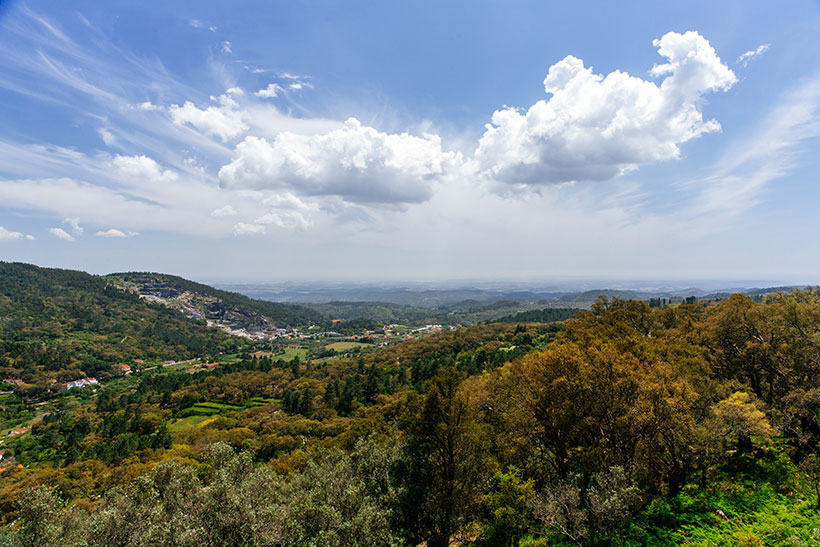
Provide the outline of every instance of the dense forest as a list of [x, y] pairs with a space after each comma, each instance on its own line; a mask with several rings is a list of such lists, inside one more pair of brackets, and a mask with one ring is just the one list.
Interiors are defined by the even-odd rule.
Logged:
[[140, 358], [186, 358], [235, 349], [237, 341], [163, 306], [146, 301], [131, 293], [117, 289], [104, 278], [70, 270], [48, 269], [26, 264], [0, 262], [0, 373], [5, 378], [19, 378], [35, 391], [50, 379], [65, 381], [107, 373], [112, 363]]
[[[15, 459], [0, 478], [0, 513], [4, 522], [0, 543], [11, 545], [488, 545], [820, 545], [820, 292], [811, 289], [771, 295], [761, 302], [739, 294], [717, 303], [663, 304], [603, 298], [590, 310], [559, 322], [542, 322], [563, 317], [538, 316], [441, 332], [344, 359], [248, 357], [195, 373], [157, 371], [113, 379], [97, 390], [56, 397], [28, 432], [5, 441], [5, 457]], [[69, 299], [56, 290], [42, 312], [59, 326]], [[3, 336], [48, 340], [47, 333], [5, 328]]]

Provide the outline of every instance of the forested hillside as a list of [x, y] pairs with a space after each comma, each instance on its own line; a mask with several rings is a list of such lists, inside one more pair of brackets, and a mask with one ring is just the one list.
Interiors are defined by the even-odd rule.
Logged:
[[266, 318], [278, 327], [290, 327], [307, 326], [314, 323], [321, 323], [325, 320], [321, 314], [307, 307], [295, 304], [276, 303], [264, 300], [253, 299], [237, 293], [220, 290], [204, 284], [198, 283], [176, 276], [166, 274], [142, 272], [130, 272], [106, 275], [111, 282], [126, 288], [132, 288], [139, 294], [155, 296], [171, 301], [185, 292], [193, 296], [193, 307], [201, 316], [223, 319], [230, 314], [234, 314], [234, 319], [239, 325], [246, 326], [258, 323], [260, 317]]
[[642, 301], [603, 300], [565, 323], [496, 323], [436, 334], [354, 358], [329, 361], [248, 359], [194, 374], [154, 373], [110, 382], [95, 397], [72, 401], [45, 417], [9, 447], [20, 467], [6, 468], [0, 493], [6, 543], [232, 545], [449, 545], [817, 545], [820, 541], [820, 423], [820, 294], [811, 290], [771, 296], [762, 304], [738, 294], [721, 303], [650, 307]]
[[136, 295], [116, 288], [106, 278], [70, 270], [50, 269], [24, 264], [0, 262], [0, 376], [21, 380], [34, 389], [44, 387], [48, 380], [65, 381], [109, 371], [112, 364], [125, 360], [142, 359], [182, 359], [234, 349], [236, 341], [171, 309], [141, 299]]

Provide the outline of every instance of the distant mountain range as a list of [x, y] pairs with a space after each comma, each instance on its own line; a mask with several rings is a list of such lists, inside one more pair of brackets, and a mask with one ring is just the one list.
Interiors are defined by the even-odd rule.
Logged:
[[677, 301], [693, 296], [699, 299], [723, 299], [734, 293], [743, 293], [753, 297], [806, 287], [802, 285], [759, 288], [730, 287], [717, 290], [691, 287], [680, 289], [654, 290], [599, 289], [579, 291], [563, 291], [531, 289], [527, 290], [518, 289], [508, 290], [493, 288], [447, 288], [439, 289], [372, 286], [318, 286], [314, 288], [307, 286], [288, 286], [257, 284], [215, 284], [215, 286], [240, 293], [252, 298], [280, 302], [303, 303], [320, 310], [325, 304], [347, 302], [365, 302], [433, 309], [455, 307], [465, 302], [488, 304], [500, 301], [512, 301], [546, 307], [589, 308], [601, 295], [610, 298], [648, 300], [655, 298], [664, 298], [670, 301]]

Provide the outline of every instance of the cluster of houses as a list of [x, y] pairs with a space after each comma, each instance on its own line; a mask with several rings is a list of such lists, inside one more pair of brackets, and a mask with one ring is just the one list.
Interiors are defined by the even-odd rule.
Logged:
[[[93, 385], [99, 385], [98, 379], [91, 377], [81, 379], [64, 383], [57, 383], [57, 381], [53, 379], [48, 380], [47, 384], [48, 390], [55, 390], [59, 392], [63, 392], [70, 389], [77, 388], [84, 388]], [[28, 385], [20, 379], [14, 379], [8, 378], [3, 380], [4, 384], [12, 385], [18, 388], [22, 388]]]
[[79, 389], [94, 385], [99, 385], [98, 379], [91, 377], [81, 379], [70, 382], [59, 384], [57, 386], [58, 391], [61, 392], [76, 388]]

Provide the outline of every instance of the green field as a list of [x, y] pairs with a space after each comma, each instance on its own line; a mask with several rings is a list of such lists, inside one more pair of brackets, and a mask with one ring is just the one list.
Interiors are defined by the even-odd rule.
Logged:
[[253, 397], [245, 404], [245, 408], [253, 408], [270, 404], [275, 404], [282, 403], [280, 399], [267, 398], [257, 397]]
[[340, 352], [348, 351], [356, 348], [369, 347], [371, 345], [358, 342], [339, 341], [325, 346], [327, 350], [328, 349]]
[[217, 414], [224, 411], [234, 411], [241, 410], [243, 407], [213, 402], [201, 402], [203, 403], [198, 403], [192, 406], [191, 409], [194, 413], [199, 414], [210, 415]]
[[168, 430], [172, 433], [195, 427], [212, 418], [207, 415], [193, 415], [188, 417], [176, 420], [168, 425]]
[[289, 361], [298, 356], [300, 360], [304, 360], [306, 358], [308, 351], [304, 348], [292, 349], [294, 348], [288, 348], [284, 350], [284, 354], [278, 355], [272, 358], [274, 360], [284, 360]]
[[190, 418], [206, 418], [219, 415], [227, 412], [238, 411], [282, 402], [278, 399], [254, 397], [241, 406], [214, 402], [203, 402], [197, 403], [182, 412], [185, 417], [177, 422], [181, 422]]

